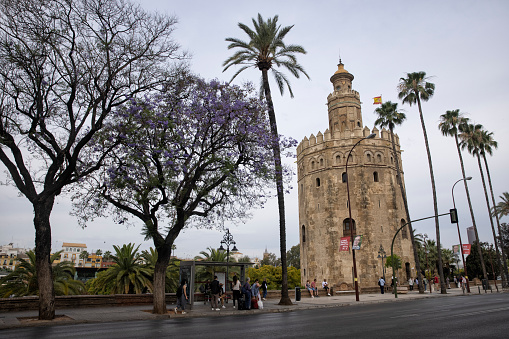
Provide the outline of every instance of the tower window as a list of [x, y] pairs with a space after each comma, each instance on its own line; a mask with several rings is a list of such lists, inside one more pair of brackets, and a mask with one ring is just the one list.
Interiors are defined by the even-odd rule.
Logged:
[[353, 161], [353, 156], [350, 154], [348, 157], [348, 162], [352, 163]]
[[368, 153], [367, 156], [367, 162], [371, 162], [371, 154]]
[[320, 178], [316, 178], [316, 187], [320, 187]]
[[377, 154], [377, 162], [380, 163], [382, 162], [382, 158], [380, 154]]
[[340, 86], [336, 86], [336, 91], [340, 91], [341, 87]]
[[361, 127], [361, 125], [359, 121], [357, 123], [357, 127]]
[[302, 242], [305, 243], [306, 241], [305, 227], [303, 224], [302, 229]]
[[374, 182], [379, 182], [379, 179], [378, 172], [374, 171], [376, 172], [373, 172], [373, 178]]
[[343, 172], [342, 175], [342, 182], [345, 183], [347, 182], [347, 176], [346, 172]]
[[352, 219], [352, 228], [350, 225], [350, 220], [349, 218], [345, 218], [343, 222], [343, 236], [355, 236], [356, 234], [356, 228], [355, 221], [356, 220]]
[[320, 166], [323, 167], [324, 165], [324, 160], [322, 159], [320, 159]]
[[340, 164], [341, 162], [341, 156], [339, 155], [337, 155], [335, 159], [336, 159], [335, 162], [336, 160], [336, 164]]

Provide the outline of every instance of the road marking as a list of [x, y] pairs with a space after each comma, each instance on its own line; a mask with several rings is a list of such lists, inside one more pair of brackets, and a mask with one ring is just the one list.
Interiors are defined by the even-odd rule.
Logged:
[[405, 315], [390, 317], [391, 319], [400, 318], [404, 318], [411, 317], [420, 316], [417, 314], [407, 314]]

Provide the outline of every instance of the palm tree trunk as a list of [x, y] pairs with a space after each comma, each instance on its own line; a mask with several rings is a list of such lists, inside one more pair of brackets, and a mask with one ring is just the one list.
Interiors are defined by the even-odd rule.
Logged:
[[414, 233], [412, 227], [406, 195], [402, 182], [400, 167], [395, 145], [394, 134], [392, 125], [388, 125], [391, 133], [391, 139], [392, 147], [394, 155], [395, 162], [397, 175], [397, 181], [400, 188], [403, 201], [408, 223], [408, 225], [410, 232], [412, 245], [418, 280], [418, 288], [420, 294], [424, 294], [424, 290], [420, 266], [420, 262], [417, 249], [415, 245]]
[[[455, 140], [460, 161], [461, 168], [463, 180], [466, 192], [467, 199], [469, 207], [472, 223], [476, 237], [476, 239], [480, 239], [478, 237], [477, 227], [471, 201], [467, 182], [465, 172], [463, 160], [459, 143], [457, 134], [455, 134]], [[485, 264], [480, 246], [478, 253], [480, 257], [483, 272], [486, 272]], [[463, 257], [463, 249], [460, 249]], [[465, 278], [468, 279], [468, 274]], [[465, 260], [462, 261], [465, 263]], [[463, 268], [466, 270], [466, 267]]]
[[442, 262], [441, 250], [439, 221], [438, 216], [438, 211], [436, 191], [432, 163], [431, 155], [428, 142], [427, 134], [423, 117], [420, 98], [417, 94], [417, 100], [420, 118], [424, 137], [428, 160], [432, 189], [434, 208], [435, 217], [436, 237], [436, 242], [438, 257], [438, 268], [440, 280], [441, 288], [441, 294], [447, 294], [446, 288], [447, 289], [444, 276]]
[[39, 292], [39, 320], [52, 320], [55, 316], [55, 297], [50, 256], [51, 258], [51, 238], [50, 215], [54, 202], [54, 195], [42, 201], [33, 203], [34, 209], [34, 223], [36, 230], [35, 249], [36, 257], [35, 255], [37, 277]]
[[[497, 259], [501, 274], [502, 280], [502, 286], [507, 288], [507, 278], [506, 276], [508, 271], [506, 258], [505, 253], [503, 246], [501, 246], [501, 255], [500, 253], [496, 233], [493, 224], [493, 218], [491, 214], [491, 208], [490, 211], [490, 218], [492, 222], [492, 228], [494, 237], [495, 247], [497, 255]], [[483, 152], [483, 157], [491, 195], [493, 206], [495, 206], [495, 201], [492, 187], [491, 178], [487, 161], [485, 154]], [[498, 214], [495, 213], [496, 220], [499, 233], [501, 236], [501, 230], [499, 221]], [[493, 278], [496, 279], [496, 277]]]
[[271, 94], [268, 78], [268, 69], [262, 69], [263, 86], [268, 107], [268, 112], [272, 138], [272, 148], [274, 160], [276, 181], [277, 195], [279, 213], [280, 231], [280, 249], [281, 255], [282, 275], [281, 298], [279, 304], [284, 305], [291, 305], [292, 303], [288, 293], [288, 280], [287, 271], [286, 248], [286, 235], [285, 216], [284, 193], [281, 158], [281, 153], [279, 143], [279, 135], [277, 129], [276, 119]]
[[[479, 237], [478, 236], [477, 230], [475, 227], [474, 231], [475, 230], [476, 239], [478, 243], [478, 250], [480, 254], [481, 263], [483, 271], [483, 276], [485, 280], [488, 280], [487, 273], [484, 261], [482, 254], [481, 246]], [[479, 155], [478, 154], [476, 155], [478, 162], [478, 164], [485, 193], [486, 195], [486, 189], [483, 172], [482, 169]]]

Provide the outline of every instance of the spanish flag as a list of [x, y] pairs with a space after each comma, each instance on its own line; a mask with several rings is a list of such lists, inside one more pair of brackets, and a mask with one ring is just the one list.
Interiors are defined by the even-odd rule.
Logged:
[[372, 104], [382, 104], [382, 96], [380, 96], [372, 98], [374, 99], [374, 103]]

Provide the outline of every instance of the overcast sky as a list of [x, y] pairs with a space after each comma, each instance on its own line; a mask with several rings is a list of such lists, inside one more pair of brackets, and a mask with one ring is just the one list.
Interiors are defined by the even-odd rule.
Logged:
[[[286, 92], [282, 98], [272, 82], [274, 100], [279, 132], [299, 140], [328, 128], [326, 97], [333, 90], [329, 79], [337, 69], [339, 50], [346, 69], [355, 76], [352, 88], [360, 92], [364, 125], [372, 129], [375, 119], [372, 97], [382, 95], [384, 101], [397, 102], [407, 115], [407, 121], [396, 129], [404, 152], [402, 157], [411, 217], [417, 219], [433, 215], [433, 204], [426, 152], [417, 108], [402, 104], [397, 98], [397, 82], [408, 72], [425, 71], [436, 86], [435, 95], [422, 105], [433, 162], [440, 213], [447, 213], [452, 206], [451, 189], [455, 181], [461, 178], [460, 166], [453, 138], [442, 137], [438, 129], [439, 117], [448, 110], [459, 109], [473, 121], [482, 124], [493, 133], [500, 146], [488, 160], [496, 199], [509, 188], [504, 175], [508, 170], [509, 138], [507, 134], [508, 63], [509, 1], [503, 1], [284, 1], [139, 1], [144, 8], [178, 16], [179, 22], [175, 37], [182, 47], [192, 53], [192, 70], [207, 79], [217, 78], [228, 82], [235, 70], [222, 73], [222, 62], [234, 53], [227, 50], [226, 37], [247, 38], [236, 24], [241, 22], [252, 26], [251, 19], [261, 13], [264, 19], [278, 14], [281, 26], [295, 25], [286, 38], [286, 43], [301, 44], [308, 54], [299, 56], [299, 60], [312, 80], [290, 78], [295, 98], [291, 99]], [[133, 242], [146, 249], [153, 245], [140, 235], [141, 225], [128, 229], [107, 219], [98, 220], [83, 231], [69, 214], [70, 206], [67, 197], [59, 197], [52, 214], [53, 250], [60, 250], [63, 242], [86, 243], [89, 251], [99, 249], [112, 251], [112, 245]], [[228, 225], [241, 252], [252, 257], [261, 256], [265, 248], [279, 255], [279, 237], [277, 203], [273, 199], [263, 211], [255, 211], [252, 219], [242, 226]], [[34, 247], [33, 213], [31, 205], [12, 188], [1, 185], [0, 206], [0, 244], [11, 242], [20, 247]], [[494, 242], [477, 162], [468, 153], [463, 152], [467, 175], [474, 178], [469, 184], [481, 241]], [[218, 247], [223, 234], [218, 230], [198, 230], [190, 228], [185, 230], [176, 241], [176, 254], [181, 257], [193, 257], [209, 246]], [[287, 248], [299, 243], [297, 192], [295, 188], [286, 198]], [[463, 239], [466, 243], [466, 229], [471, 223], [463, 185], [457, 184], [455, 194]], [[447, 216], [440, 219], [442, 245], [447, 248], [459, 243], [455, 225], [451, 225]], [[413, 224], [419, 233], [427, 233], [430, 238], [435, 239], [435, 228], [433, 220]], [[242, 73], [234, 82], [239, 84], [247, 80], [258, 83], [261, 74], [255, 69]]]

